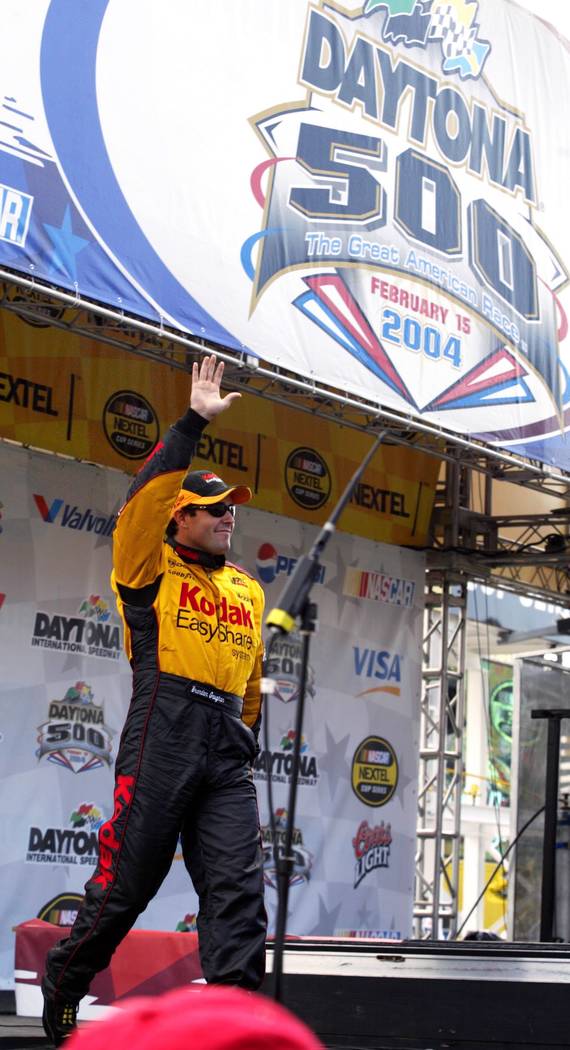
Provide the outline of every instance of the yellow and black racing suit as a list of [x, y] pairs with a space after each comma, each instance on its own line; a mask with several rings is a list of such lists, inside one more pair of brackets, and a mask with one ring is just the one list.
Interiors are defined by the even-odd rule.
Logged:
[[112, 583], [125, 628], [125, 645], [133, 670], [133, 693], [115, 764], [114, 815], [99, 829], [99, 864], [85, 888], [85, 897], [69, 937], [49, 952], [44, 983], [47, 993], [76, 1002], [85, 994], [94, 975], [109, 963], [112, 953], [158, 890], [170, 867], [180, 834], [184, 860], [199, 897], [198, 933], [203, 974], [209, 982], [236, 984], [251, 989], [259, 987], [264, 974], [266, 922], [258, 812], [251, 770], [260, 711], [263, 593], [258, 583], [240, 568], [218, 557], [163, 540], [173, 505], [206, 421], [190, 409], [170, 430], [134, 480], [115, 527]]

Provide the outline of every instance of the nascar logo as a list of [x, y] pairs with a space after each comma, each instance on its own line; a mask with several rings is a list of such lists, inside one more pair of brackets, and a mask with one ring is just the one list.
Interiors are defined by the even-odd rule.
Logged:
[[357, 569], [351, 567], [346, 570], [344, 588], [344, 594], [348, 596], [368, 599], [386, 604], [402, 606], [408, 608], [413, 607], [415, 591], [415, 582], [410, 580], [377, 572]]

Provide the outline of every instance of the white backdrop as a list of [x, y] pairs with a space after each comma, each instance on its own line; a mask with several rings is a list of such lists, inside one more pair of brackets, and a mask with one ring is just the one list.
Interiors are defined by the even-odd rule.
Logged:
[[[79, 894], [95, 863], [96, 831], [111, 812], [113, 763], [130, 692], [130, 669], [120, 650], [121, 630], [109, 586], [112, 514], [121, 503], [129, 479], [119, 473], [2, 444], [0, 448], [1, 555], [0, 586], [0, 807], [1, 825], [0, 876], [0, 981], [9, 988], [13, 971], [13, 925], [39, 915], [61, 923], [72, 918]], [[396, 938], [411, 932], [424, 560], [422, 555], [339, 533], [327, 549], [321, 582], [314, 589], [321, 627], [312, 642], [310, 683], [302, 742], [302, 773], [295, 824], [295, 868], [291, 886], [289, 932], [303, 934], [373, 933]], [[266, 899], [271, 922], [275, 920], [276, 896], [265, 784], [273, 776], [278, 834], [287, 804], [300, 642], [293, 636], [279, 642], [272, 665], [278, 688], [269, 705], [270, 747], [259, 755], [255, 769], [266, 862]], [[240, 509], [233, 557], [263, 581], [269, 606], [274, 605], [297, 556], [311, 545], [315, 528], [251, 509]], [[137, 923], [145, 928], [193, 928], [197, 901], [180, 858], [175, 860], [160, 893]]]
[[565, 106], [570, 80], [570, 51], [552, 29], [509, 0], [235, 0], [231, 4], [173, 0], [159, 9], [155, 0], [2, 0], [9, 32], [0, 47], [4, 91], [0, 106], [0, 264], [152, 321], [160, 321], [232, 349], [251, 353], [304, 377], [560, 466], [569, 466], [568, 444], [559, 434], [570, 426], [569, 217], [565, 191], [570, 151]]

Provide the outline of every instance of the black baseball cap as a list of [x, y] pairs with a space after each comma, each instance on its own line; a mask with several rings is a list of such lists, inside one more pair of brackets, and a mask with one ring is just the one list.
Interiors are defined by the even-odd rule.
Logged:
[[189, 471], [183, 480], [180, 491], [173, 507], [172, 513], [186, 506], [199, 505], [207, 505], [223, 501], [233, 504], [242, 504], [251, 500], [253, 495], [250, 488], [242, 485], [230, 486], [216, 474], [210, 471], [200, 470], [198, 471]]

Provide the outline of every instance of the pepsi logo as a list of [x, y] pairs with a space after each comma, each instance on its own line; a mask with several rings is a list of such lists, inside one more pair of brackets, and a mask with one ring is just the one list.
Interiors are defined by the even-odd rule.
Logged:
[[259, 548], [256, 559], [256, 566], [258, 575], [261, 581], [265, 583], [271, 583], [275, 578], [277, 570], [277, 565], [278, 553], [271, 543], [263, 543]]
[[[270, 584], [280, 575], [290, 576], [297, 564], [298, 558], [286, 556], [278, 552], [270, 542], [264, 542], [258, 549], [256, 560], [257, 573], [261, 581], [266, 584]], [[324, 583], [326, 572], [326, 565], [320, 565], [316, 577], [316, 582]]]

